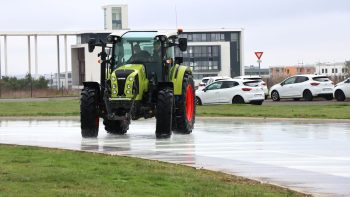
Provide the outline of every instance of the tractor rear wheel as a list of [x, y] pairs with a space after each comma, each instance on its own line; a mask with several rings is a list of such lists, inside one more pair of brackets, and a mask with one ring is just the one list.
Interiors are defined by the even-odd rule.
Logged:
[[172, 121], [173, 105], [173, 95], [172, 91], [168, 89], [163, 89], [165, 90], [160, 90], [158, 93], [157, 99], [156, 114], [156, 137], [159, 138], [167, 138], [171, 136]]
[[130, 120], [106, 120], [106, 118], [103, 122], [104, 126], [105, 124], [105, 130], [108, 132], [106, 133], [121, 135], [126, 134], [129, 128]]
[[97, 90], [96, 90], [92, 88], [87, 88], [87, 87], [82, 90], [81, 95], [80, 110], [81, 130], [82, 137], [97, 137], [98, 135], [99, 124], [98, 105], [98, 95]]
[[180, 99], [176, 102], [176, 110], [174, 114], [175, 115], [174, 120], [173, 130], [179, 133], [184, 134], [190, 134], [192, 131], [194, 127], [195, 120], [196, 104], [194, 83], [193, 79], [191, 75], [186, 74], [183, 79], [182, 88], [182, 95], [180, 95]]

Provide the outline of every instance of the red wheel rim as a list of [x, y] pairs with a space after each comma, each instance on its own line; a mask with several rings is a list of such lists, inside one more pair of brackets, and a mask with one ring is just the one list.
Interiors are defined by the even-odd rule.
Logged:
[[186, 89], [186, 116], [188, 121], [192, 121], [193, 117], [194, 109], [194, 98], [193, 89], [191, 85], [188, 85]]
[[95, 120], [96, 127], [99, 127], [99, 117], [97, 116]]

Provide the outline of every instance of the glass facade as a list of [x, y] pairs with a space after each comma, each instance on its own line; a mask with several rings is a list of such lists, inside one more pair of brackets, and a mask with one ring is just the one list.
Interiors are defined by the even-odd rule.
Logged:
[[183, 57], [184, 62], [183, 64], [191, 67], [195, 71], [220, 71], [221, 62], [220, 64], [221, 59], [220, 46], [188, 46], [187, 51], [183, 52], [177, 49], [176, 52], [176, 56], [179, 57]]
[[[184, 65], [192, 67], [194, 74], [194, 79], [200, 79], [204, 77], [217, 75], [221, 71], [222, 67], [222, 52], [221, 45], [215, 43], [229, 42], [230, 50], [230, 73], [231, 77], [237, 76], [241, 74], [240, 57], [240, 32], [230, 31], [224, 31], [220, 32], [186, 32], [181, 34], [180, 37], [187, 38], [189, 45], [186, 52], [182, 52], [176, 47], [176, 56], [183, 57]], [[201, 45], [190, 44], [196, 42], [207, 42], [209, 45]]]

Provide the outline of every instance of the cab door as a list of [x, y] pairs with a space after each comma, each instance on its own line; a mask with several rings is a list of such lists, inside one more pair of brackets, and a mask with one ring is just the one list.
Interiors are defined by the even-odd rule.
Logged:
[[203, 104], [217, 103], [219, 102], [219, 98], [218, 94], [219, 94], [222, 83], [221, 81], [217, 81], [219, 82], [215, 82], [209, 85], [205, 88], [201, 91], [203, 91], [201, 99]]
[[281, 98], [290, 97], [295, 93], [292, 92], [295, 92], [294, 88], [296, 77], [291, 77], [287, 79], [283, 82], [281, 84], [280, 90], [278, 91]]
[[305, 85], [307, 84], [303, 83], [309, 80], [309, 78], [305, 76], [297, 76], [295, 82], [294, 82], [291, 94], [291, 96], [296, 98], [298, 97], [302, 97], [303, 95], [303, 94], [305, 87]]
[[219, 98], [219, 102], [222, 103], [232, 103], [232, 99], [235, 92], [238, 92], [233, 89], [236, 87], [233, 87], [238, 85], [238, 83], [234, 81], [222, 81], [222, 85], [220, 89], [218, 94]]

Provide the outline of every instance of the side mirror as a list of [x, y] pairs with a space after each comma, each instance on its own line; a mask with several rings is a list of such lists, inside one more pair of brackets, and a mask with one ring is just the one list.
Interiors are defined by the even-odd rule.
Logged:
[[207, 88], [205, 88], [203, 89], [201, 90], [205, 92], [207, 91]]
[[185, 38], [179, 38], [178, 41], [179, 41], [179, 45], [178, 45], [180, 49], [182, 52], [187, 50], [187, 39]]
[[183, 62], [183, 57], [175, 57], [175, 64], [182, 64]]
[[108, 37], [107, 35], [107, 43], [112, 44], [113, 44], [117, 43], [120, 39], [120, 37], [116, 36], [109, 35]]
[[96, 42], [96, 39], [92, 38], [90, 38], [90, 40], [88, 42], [88, 49], [90, 53], [94, 51]]

